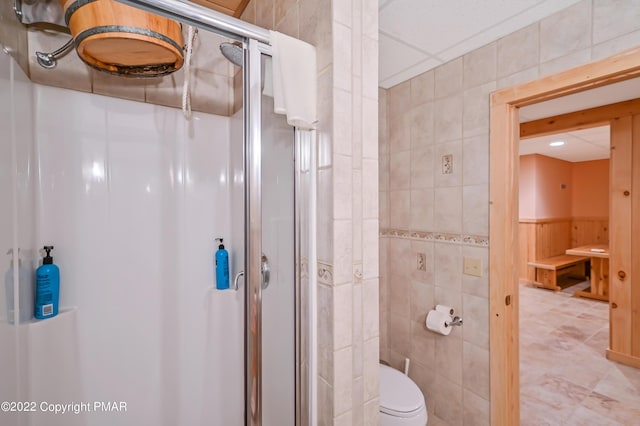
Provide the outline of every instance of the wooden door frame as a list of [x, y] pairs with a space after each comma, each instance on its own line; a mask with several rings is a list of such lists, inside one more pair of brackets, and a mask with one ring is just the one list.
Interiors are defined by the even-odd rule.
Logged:
[[520, 130], [518, 108], [640, 76], [640, 45], [607, 58], [547, 77], [494, 92], [491, 97], [490, 114], [490, 187], [489, 230], [490, 242], [489, 265], [490, 385], [491, 425], [515, 426], [520, 424], [519, 376], [518, 275], [518, 247], [519, 138]]

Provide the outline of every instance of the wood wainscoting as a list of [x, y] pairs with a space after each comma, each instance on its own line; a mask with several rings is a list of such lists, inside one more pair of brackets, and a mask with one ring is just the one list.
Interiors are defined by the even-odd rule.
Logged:
[[521, 219], [519, 223], [519, 278], [533, 283], [535, 279], [535, 268], [527, 265], [530, 262], [563, 254], [570, 247], [571, 241], [571, 218], [560, 218], [558, 219]]
[[534, 261], [564, 254], [567, 249], [590, 244], [609, 244], [609, 218], [556, 218], [554, 219], [519, 219], [519, 259], [518, 263], [520, 279], [531, 283], [535, 281], [535, 268], [527, 264]]
[[609, 244], [609, 218], [604, 218], [572, 218], [571, 225], [571, 247], [577, 247], [592, 244]]

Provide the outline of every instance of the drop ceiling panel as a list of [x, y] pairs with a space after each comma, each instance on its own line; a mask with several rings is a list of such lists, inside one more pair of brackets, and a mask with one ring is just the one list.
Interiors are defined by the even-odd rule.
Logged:
[[521, 11], [522, 7], [529, 8], [540, 0], [506, 0], [472, 1], [396, 0], [390, 6], [383, 9], [380, 14], [380, 26], [389, 34], [405, 39], [407, 43], [419, 45], [422, 50], [436, 54], [492, 26], [505, 20]]
[[582, 140], [591, 144], [609, 149], [610, 143], [610, 126], [602, 126], [573, 132], [572, 131], [572, 135]]
[[429, 57], [429, 66], [433, 67], [458, 57], [544, 18], [575, 3], [580, 0], [469, 0], [463, 1], [419, 0], [379, 0], [379, 13], [380, 35], [395, 38], [396, 46], [403, 44], [415, 55], [400, 62], [392, 62], [386, 51], [380, 50], [380, 62], [385, 63], [385, 75], [380, 74], [380, 86], [388, 88], [404, 80], [390, 79], [391, 75], [402, 75], [405, 80], [428, 70], [424, 56]]
[[[565, 133], [521, 140], [519, 149], [520, 155], [539, 154], [571, 162], [576, 162], [589, 161], [610, 158], [609, 139], [610, 141], [609, 125], [600, 127]], [[548, 144], [555, 141], [564, 141], [565, 145], [557, 147], [552, 147]]]
[[[381, 87], [391, 87], [410, 79], [412, 77], [423, 73], [442, 64], [442, 62], [430, 57], [397, 73], [384, 78], [379, 77]], [[393, 67], [387, 66], [386, 72], [391, 73], [396, 71]]]
[[624, 101], [634, 99], [640, 98], [640, 78], [636, 78], [574, 94], [527, 106], [520, 109], [520, 114], [521, 122], [525, 122], [567, 113], [596, 107]]
[[409, 46], [383, 34], [379, 35], [379, 48], [380, 56], [386, 58], [379, 61], [379, 80], [383, 81], [392, 77], [399, 71], [405, 70], [413, 66], [417, 63], [422, 62], [430, 58], [422, 52], [416, 50]]

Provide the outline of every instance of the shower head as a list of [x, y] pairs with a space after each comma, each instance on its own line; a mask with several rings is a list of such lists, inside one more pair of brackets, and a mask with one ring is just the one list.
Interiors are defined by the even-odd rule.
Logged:
[[238, 66], [241, 67], [243, 66], [244, 58], [244, 51], [242, 46], [235, 43], [224, 42], [220, 44], [220, 49], [222, 53], [229, 61]]

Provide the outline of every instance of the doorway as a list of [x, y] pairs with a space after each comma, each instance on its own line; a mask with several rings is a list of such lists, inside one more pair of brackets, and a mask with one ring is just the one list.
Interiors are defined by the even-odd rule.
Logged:
[[[590, 292], [594, 266], [587, 256], [565, 254], [567, 250], [592, 245], [608, 246], [609, 211], [609, 183], [610, 129], [609, 125], [552, 134], [540, 137], [534, 135], [520, 140], [519, 246], [520, 250], [519, 275], [520, 395], [521, 422], [523, 426], [542, 424], [584, 424], [587, 416], [598, 418], [598, 413], [589, 408], [596, 399], [591, 395], [612, 382], [613, 363], [605, 358], [605, 351], [609, 346], [609, 310], [607, 302], [594, 297]], [[519, 114], [523, 123], [534, 121], [523, 107]], [[557, 270], [538, 268], [530, 265], [555, 266]]]
[[[516, 425], [520, 423], [519, 380], [519, 343], [518, 320], [519, 316], [518, 269], [518, 206], [516, 202], [518, 190], [518, 143], [520, 131], [518, 108], [634, 78], [640, 75], [640, 48], [634, 48], [615, 56], [561, 73], [494, 93], [491, 100], [490, 169], [490, 343], [491, 423], [497, 425]], [[638, 292], [631, 283], [631, 270], [621, 265], [622, 277], [629, 292]], [[610, 359], [623, 360], [630, 364], [638, 361], [634, 355], [613, 356], [609, 350], [608, 355]], [[629, 309], [616, 313], [632, 324], [637, 324]], [[612, 308], [615, 303], [615, 291], [619, 286], [615, 276], [612, 280]], [[623, 189], [621, 196], [629, 197], [629, 190], [625, 194]], [[616, 269], [612, 261], [611, 270]], [[616, 203], [614, 194], [612, 204]]]

